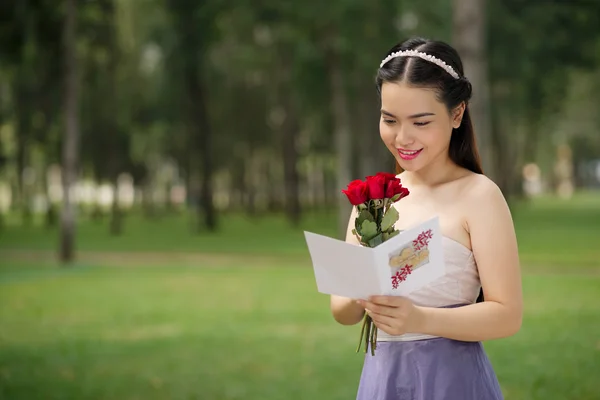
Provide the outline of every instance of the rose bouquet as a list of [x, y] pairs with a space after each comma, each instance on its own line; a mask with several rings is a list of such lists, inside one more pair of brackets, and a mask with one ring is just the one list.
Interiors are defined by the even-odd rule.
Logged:
[[[369, 176], [364, 180], [355, 180], [349, 183], [347, 189], [341, 191], [348, 197], [351, 204], [357, 208], [357, 216], [355, 220], [355, 226], [352, 232], [357, 238], [360, 244], [366, 247], [375, 247], [400, 233], [394, 227], [400, 215], [392, 204], [409, 195], [409, 190], [403, 187], [399, 178], [390, 173], [380, 172], [373, 176]], [[362, 324], [360, 337], [357, 352], [359, 351], [364, 339], [366, 353], [370, 344], [372, 356], [376, 350], [377, 328], [372, 321], [369, 315], [365, 313]]]

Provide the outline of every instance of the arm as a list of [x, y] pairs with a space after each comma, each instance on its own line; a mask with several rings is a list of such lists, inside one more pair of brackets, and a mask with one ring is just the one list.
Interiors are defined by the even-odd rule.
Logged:
[[451, 309], [422, 307], [415, 306], [408, 298], [391, 296], [375, 296], [367, 302], [361, 302], [379, 328], [394, 336], [409, 332], [421, 333], [465, 341], [482, 341], [510, 336], [516, 333], [521, 328], [522, 314], [522, 292], [517, 243], [510, 211], [502, 194], [496, 185], [487, 180], [477, 185], [472, 201], [466, 201], [467, 219], [468, 229], [470, 233], [472, 247], [485, 297], [484, 302]]
[[484, 184], [474, 189], [478, 192], [473, 197], [476, 203], [470, 205], [467, 220], [474, 256], [477, 262], [480, 278], [485, 296], [484, 302], [453, 309], [416, 308], [415, 331], [465, 341], [481, 341], [511, 336], [520, 330], [522, 319], [522, 294], [517, 242], [510, 211], [499, 188], [491, 182], [483, 182]]
[[[348, 298], [335, 295], [330, 295], [330, 309], [335, 320], [342, 325], [354, 325], [361, 321], [364, 314], [364, 308], [353, 299]], [[356, 208], [353, 206], [350, 217], [346, 234], [346, 242], [358, 244], [357, 238], [353, 235], [352, 230], [354, 227], [354, 221], [357, 215]]]

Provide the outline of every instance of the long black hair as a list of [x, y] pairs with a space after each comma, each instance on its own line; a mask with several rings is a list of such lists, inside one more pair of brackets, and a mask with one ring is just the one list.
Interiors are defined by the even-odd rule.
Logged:
[[[445, 104], [449, 113], [464, 102], [465, 108], [460, 126], [453, 129], [449, 147], [449, 157], [454, 163], [475, 173], [483, 174], [480, 158], [468, 105], [472, 92], [472, 85], [465, 76], [462, 61], [457, 51], [447, 43], [416, 37], [402, 42], [390, 49], [384, 58], [398, 51], [412, 50], [425, 53], [435, 57], [450, 66], [458, 75], [458, 79], [436, 64], [418, 57], [410, 56], [395, 57], [384, 64], [377, 72], [376, 81], [377, 90], [380, 97], [383, 83], [388, 82], [402, 82], [415, 87], [434, 89], [440, 102]], [[396, 173], [402, 172], [400, 165], [396, 161]], [[483, 301], [483, 290], [481, 290], [477, 302]]]

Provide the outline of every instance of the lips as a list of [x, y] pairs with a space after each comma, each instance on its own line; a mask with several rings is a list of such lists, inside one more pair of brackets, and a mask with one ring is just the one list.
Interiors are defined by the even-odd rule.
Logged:
[[398, 149], [397, 150], [397, 151], [400, 157], [404, 160], [411, 160], [415, 158], [421, 153], [423, 149], [416, 150]]

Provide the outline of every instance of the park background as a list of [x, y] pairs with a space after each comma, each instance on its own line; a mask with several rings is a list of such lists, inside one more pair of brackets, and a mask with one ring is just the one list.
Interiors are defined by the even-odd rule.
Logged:
[[341, 327], [329, 316], [328, 297], [317, 293], [302, 230], [339, 237], [351, 210], [339, 191], [351, 180], [394, 167], [378, 135], [378, 103], [373, 78], [380, 61], [396, 42], [413, 35], [445, 40], [457, 47], [474, 88], [472, 112], [487, 174], [497, 182], [510, 202], [519, 241], [525, 303], [523, 328], [515, 337], [485, 343], [507, 400], [600, 400], [600, 63], [600, 2], [592, 0], [476, 0], [291, 2], [206, 0], [3, 0], [0, 6], [0, 399], [351, 399], [355, 396], [363, 355], [355, 353], [360, 326]]

